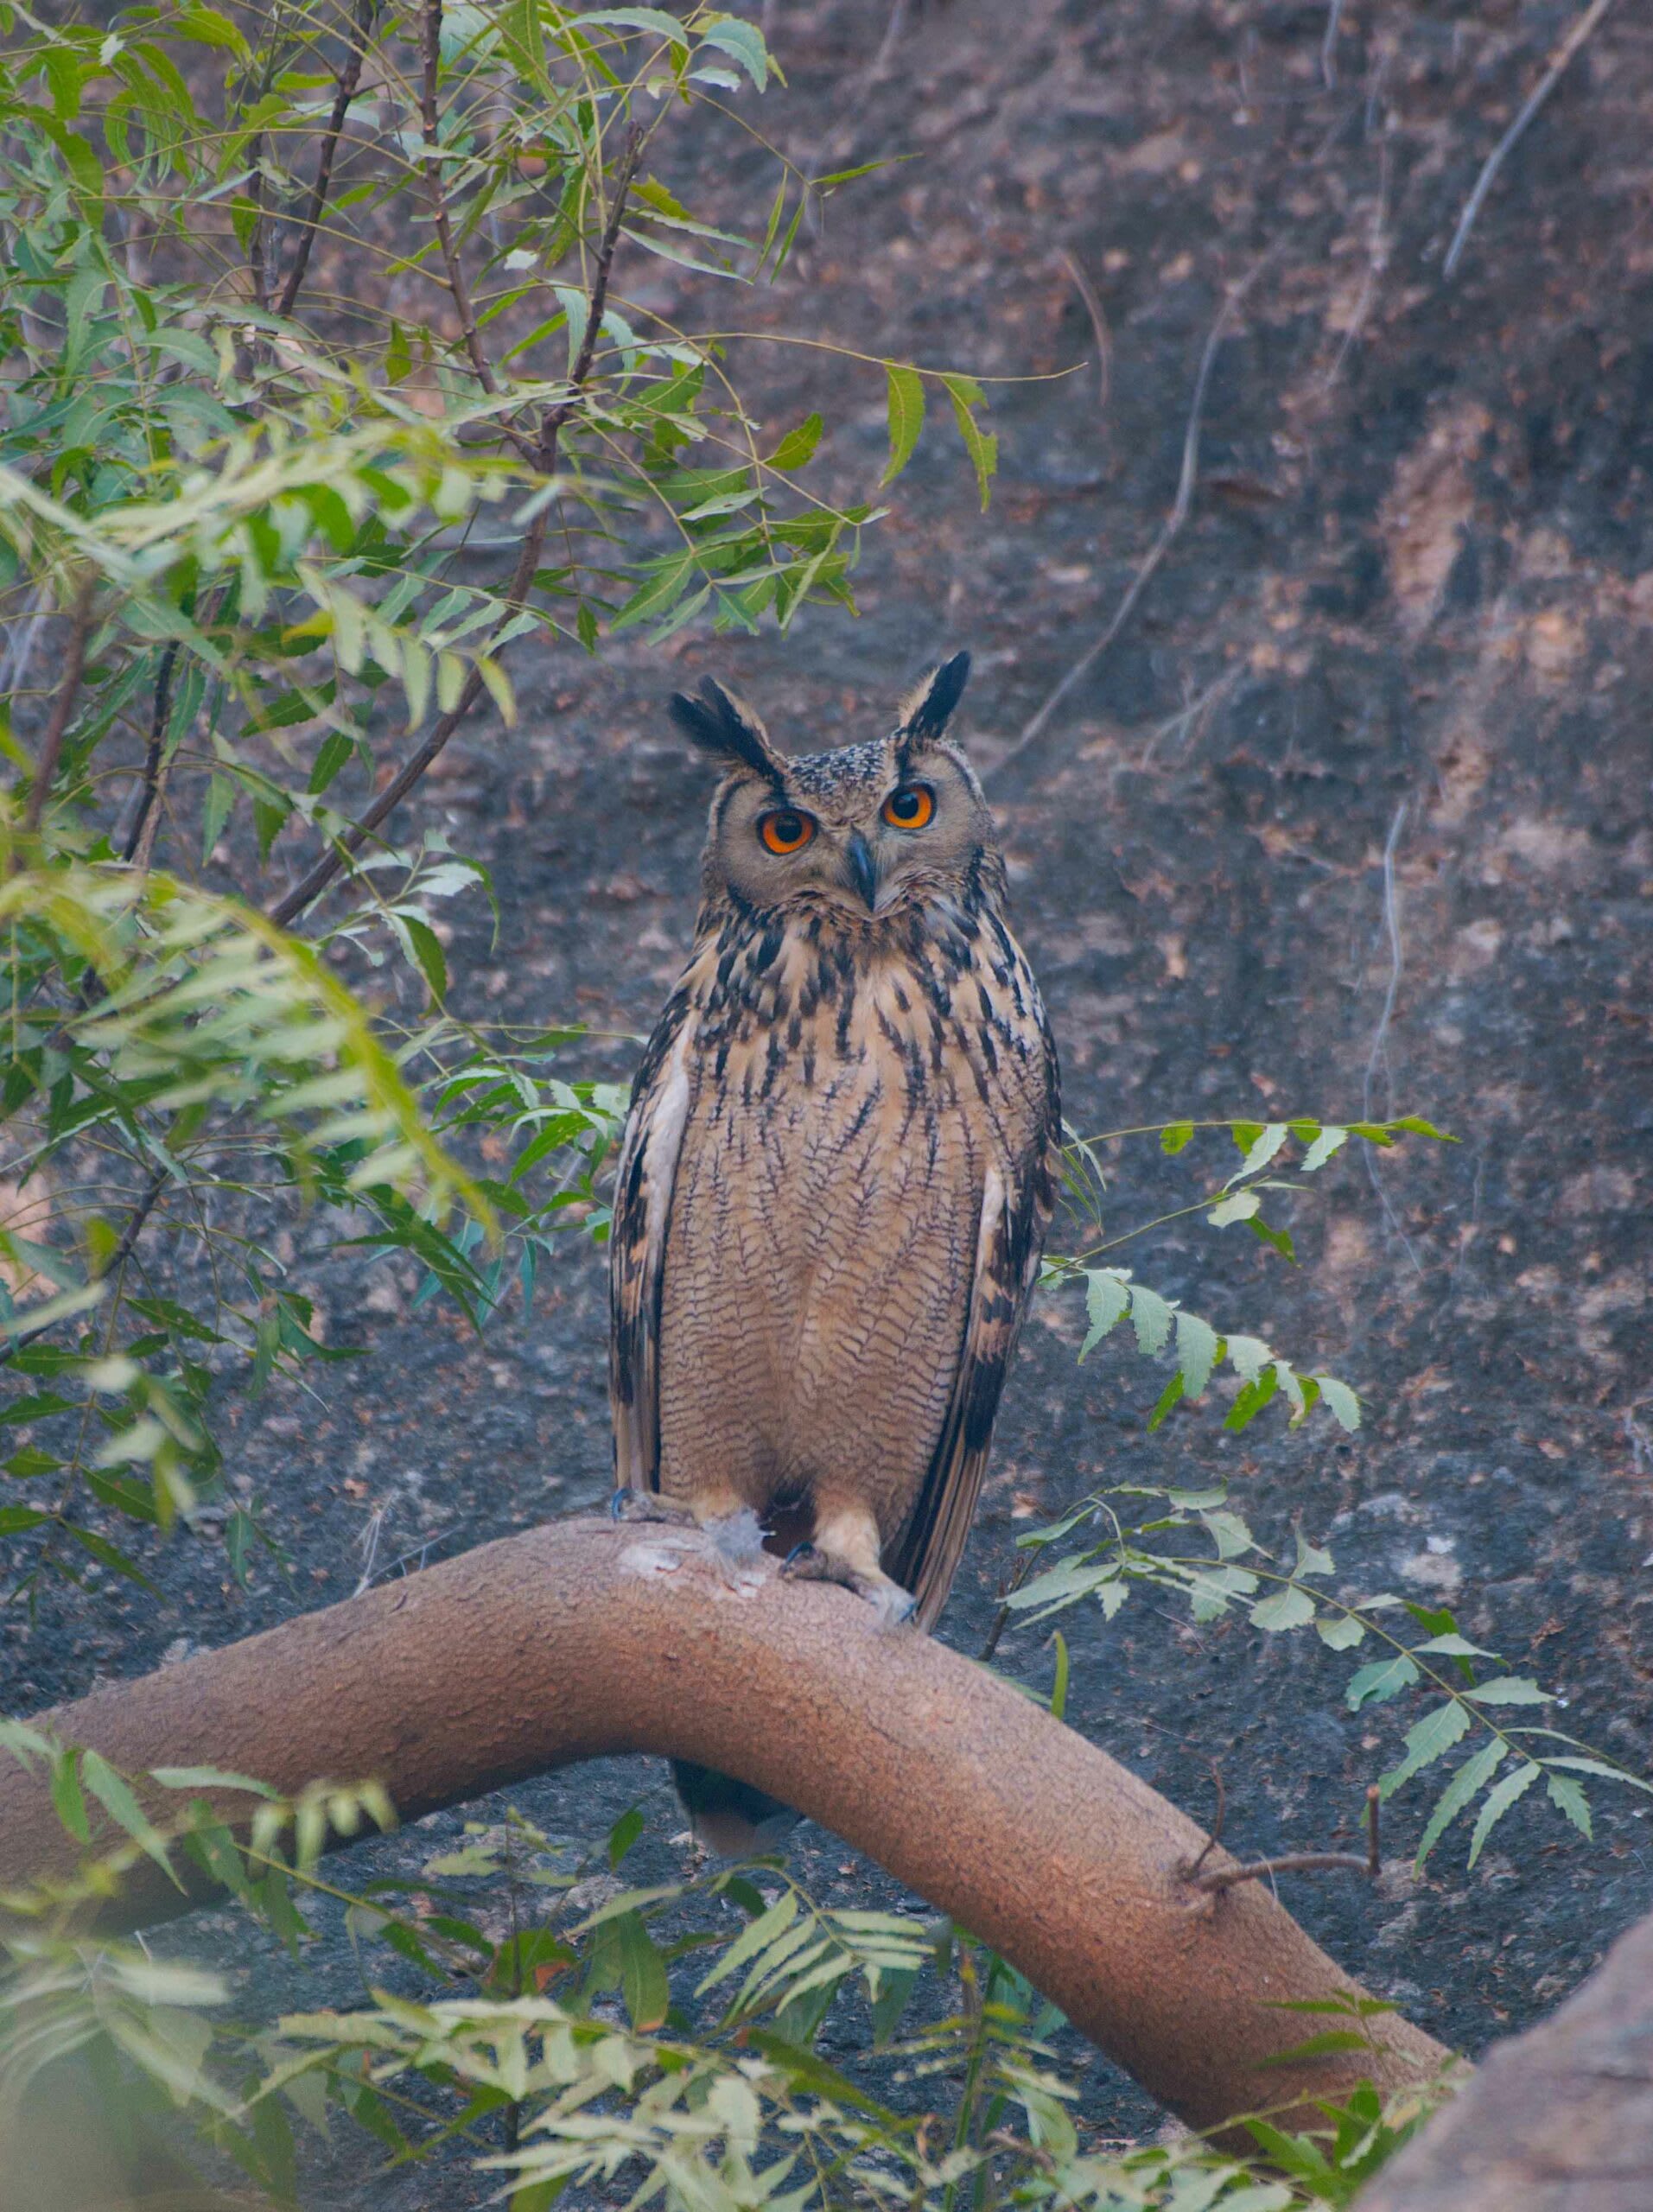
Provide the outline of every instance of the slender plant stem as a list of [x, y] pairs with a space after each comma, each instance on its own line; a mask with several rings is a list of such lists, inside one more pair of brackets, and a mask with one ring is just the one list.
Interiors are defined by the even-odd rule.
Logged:
[[360, 0], [353, 21], [356, 35], [338, 79], [334, 102], [322, 142], [315, 182], [300, 226], [295, 257], [282, 289], [276, 312], [284, 317], [292, 315], [305, 277], [313, 246], [329, 194], [334, 166], [346, 120], [359, 85], [371, 29], [377, 10], [378, 0]]
[[23, 817], [23, 830], [30, 836], [37, 832], [60, 762], [64, 739], [73, 713], [81, 684], [91, 631], [95, 580], [89, 575], [79, 587], [71, 613], [62, 675], [42, 741]]
[[[429, 734], [353, 826], [345, 831], [298, 883], [267, 911], [270, 920], [288, 927], [334, 879], [350, 856], [416, 785], [477, 703], [485, 682], [479, 668], [473, 666], [455, 706], [441, 715]], [[601, 237], [589, 296], [587, 330], [571, 375], [569, 395], [547, 410], [534, 449], [535, 462], [549, 474], [556, 473], [561, 431], [575, 408], [590, 372], [627, 194], [641, 157], [645, 136], [633, 125], [616, 178], [611, 209]], [[550, 511], [544, 505], [532, 520], [505, 594], [505, 614], [493, 633], [496, 637], [526, 605], [544, 546]], [[432, 0], [432, 11], [440, 25], [440, 6]]]
[[1128, 584], [1105, 629], [1072, 664], [1046, 697], [1014, 743], [991, 771], [995, 780], [1039, 738], [1059, 705], [1117, 637], [1190, 516], [1197, 484], [1201, 429], [1206, 392], [1217, 352], [1241, 304], [1275, 256], [1272, 248], [1226, 293], [1203, 349], [1186, 429], [1179, 483], [1173, 505], [1151, 547]]
[[[123, 851], [123, 859], [130, 864], [145, 841], [145, 835], [157, 798], [179, 644], [173, 639], [163, 649], [158, 666], [141, 797]], [[152, 846], [152, 834], [147, 842]]]
[[442, 0], [424, 0], [423, 16], [423, 77], [421, 91], [421, 123], [424, 149], [423, 168], [448, 284], [460, 318], [462, 339], [479, 382], [490, 396], [497, 396], [499, 388], [493, 366], [483, 347], [462, 260], [454, 237], [442, 177], [438, 97], [443, 7]]
[[[135, 1202], [120, 1238], [106, 1261], [89, 1279], [95, 1284], [105, 1282], [124, 1268], [162, 1193], [170, 1178], [167, 1168], [156, 1168]], [[10, 1363], [18, 1352], [46, 1334], [57, 1324], [49, 1322], [16, 1336], [0, 1352], [0, 1367]]]
[[1351, 1871], [1364, 1874], [1370, 1872], [1368, 1859], [1352, 1853], [1308, 1852], [1280, 1855], [1243, 1865], [1217, 1868], [1191, 1878], [1189, 1885], [1202, 1893], [1217, 1893], [1248, 1881], [1287, 1872], [1327, 1871]]
[[1443, 279], [1453, 279], [1476, 220], [1505, 159], [1553, 92], [1577, 53], [1599, 24], [1612, 4], [1612, 0], [1594, 0], [1576, 20], [1555, 52], [1550, 66], [1486, 160], [1461, 214], [1442, 268]]

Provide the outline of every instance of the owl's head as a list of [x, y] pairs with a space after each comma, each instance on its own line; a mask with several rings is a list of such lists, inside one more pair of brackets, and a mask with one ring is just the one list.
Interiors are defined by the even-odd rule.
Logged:
[[779, 752], [752, 709], [709, 677], [703, 680], [698, 697], [673, 696], [670, 709], [679, 728], [725, 771], [711, 806], [703, 871], [703, 894], [712, 901], [732, 893], [758, 911], [828, 907], [865, 920], [931, 899], [1002, 891], [1002, 864], [981, 785], [963, 753], [945, 739], [946, 726], [969, 678], [970, 655], [962, 652], [924, 677], [903, 702], [889, 735], [790, 760]]

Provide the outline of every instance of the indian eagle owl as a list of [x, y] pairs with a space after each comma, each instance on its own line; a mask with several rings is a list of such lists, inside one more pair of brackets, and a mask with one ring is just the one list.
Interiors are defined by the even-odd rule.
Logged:
[[[889, 736], [789, 760], [748, 708], [713, 681], [671, 702], [675, 721], [723, 771], [711, 804], [694, 945], [636, 1075], [617, 1176], [612, 1245], [611, 1385], [619, 1516], [716, 1522], [749, 1510], [773, 1538], [798, 1539], [787, 1571], [844, 1582], [899, 1618], [932, 1624], [955, 1578], [982, 1482], [1001, 1389], [1052, 1213], [1059, 1126], [1057, 1058], [1036, 982], [1005, 920], [1006, 869], [979, 781], [945, 729], [970, 666], [960, 652], [911, 692]], [[702, 1839], [727, 1849], [784, 1809], [754, 1788], [678, 1763], [677, 1784]]]

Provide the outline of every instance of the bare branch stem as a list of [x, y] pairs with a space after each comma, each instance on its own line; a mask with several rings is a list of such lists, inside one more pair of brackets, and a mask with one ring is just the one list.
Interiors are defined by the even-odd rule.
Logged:
[[[361, 816], [296, 885], [268, 910], [270, 920], [287, 927], [332, 882], [350, 856], [416, 785], [478, 702], [485, 679], [474, 665], [455, 706], [440, 716], [429, 734]], [[613, 200], [600, 242], [588, 300], [587, 327], [570, 378], [569, 395], [546, 410], [533, 450], [536, 464], [549, 475], [556, 474], [561, 431], [575, 410], [590, 373], [626, 199], [642, 156], [645, 133], [633, 124], [615, 179]], [[505, 594], [505, 614], [493, 633], [496, 637], [526, 604], [543, 549], [550, 516], [550, 505], [542, 505], [531, 525]], [[440, 0], [430, 0], [426, 19], [428, 41], [433, 19], [440, 30]], [[430, 54], [436, 49], [427, 44], [427, 86], [430, 85]]]
[[142, 847], [146, 857], [154, 840], [149, 821], [157, 802], [179, 643], [175, 639], [163, 648], [158, 666], [141, 796], [123, 850], [123, 859], [130, 864]]
[[1275, 254], [1270, 248], [1227, 293], [1205, 342], [1198, 368], [1185, 434], [1179, 483], [1173, 504], [1149, 550], [1130, 582], [1106, 628], [1071, 667], [1044, 701], [1014, 745], [991, 771], [994, 782], [1039, 739], [1059, 707], [1120, 633], [1189, 517], [1197, 485], [1201, 427], [1206, 392], [1217, 353], [1242, 302]]
[[439, 127], [438, 91], [443, 8], [442, 0], [424, 0], [423, 16], [423, 78], [421, 93], [421, 121], [424, 149], [423, 168], [447, 280], [461, 322], [462, 337], [478, 381], [490, 396], [497, 395], [499, 385], [481, 341], [462, 260], [455, 239], [442, 179]]
[[347, 59], [338, 77], [335, 98], [321, 146], [316, 175], [304, 214], [300, 219], [299, 236], [294, 260], [283, 287], [276, 311], [284, 318], [292, 315], [307, 272], [311, 252], [330, 190], [333, 170], [344, 126], [359, 85], [371, 29], [377, 11], [378, 0], [359, 0], [354, 20], [355, 35]]
[[60, 760], [64, 739], [72, 719], [80, 688], [92, 627], [95, 578], [89, 575], [79, 584], [70, 614], [70, 626], [60, 680], [39, 753], [23, 817], [23, 830], [31, 836], [38, 830]]
[[1608, 12], [1613, 0], [1592, 0], [1556, 49], [1549, 67], [1490, 155], [1463, 209], [1442, 268], [1443, 279], [1449, 281], [1453, 277], [1472, 229], [1502, 165], [1559, 82], [1574, 57]]
[[1190, 1886], [1204, 1893], [1219, 1892], [1244, 1883], [1287, 1872], [1339, 1870], [1369, 1873], [1368, 1859], [1351, 1853], [1292, 1853], [1241, 1865], [1217, 1868], [1190, 1878]]

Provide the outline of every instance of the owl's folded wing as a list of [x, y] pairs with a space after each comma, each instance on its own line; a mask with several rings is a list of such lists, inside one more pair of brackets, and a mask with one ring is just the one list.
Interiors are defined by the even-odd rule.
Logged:
[[611, 1234], [610, 1396], [614, 1419], [616, 1486], [646, 1491], [659, 1487], [659, 1331], [662, 1278], [673, 1192], [690, 1100], [686, 1055], [692, 1026], [686, 996], [681, 993], [668, 1005], [652, 1039], [637, 1078], [617, 1173]]
[[884, 1561], [887, 1571], [917, 1598], [919, 1625], [929, 1630], [944, 1604], [964, 1548], [988, 1458], [998, 1404], [1020, 1325], [1035, 1281], [1052, 1204], [1052, 1179], [1046, 1154], [1039, 1149], [1008, 1175], [990, 1167], [986, 1178], [962, 1357], [942, 1433], [915, 1508], [899, 1542]]

